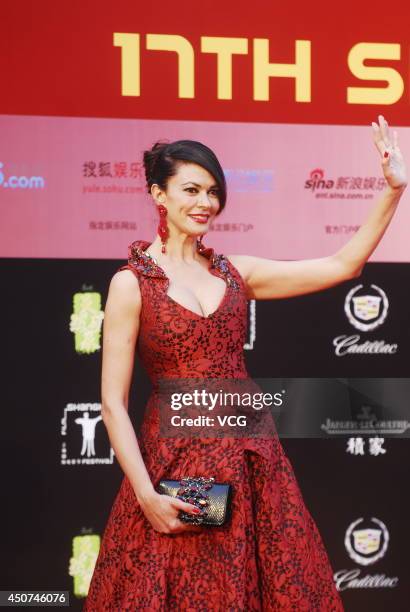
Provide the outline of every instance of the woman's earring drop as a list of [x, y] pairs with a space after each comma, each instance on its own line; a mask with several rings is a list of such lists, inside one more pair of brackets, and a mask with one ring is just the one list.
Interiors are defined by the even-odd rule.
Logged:
[[203, 235], [199, 236], [201, 237], [197, 237], [197, 248], [200, 252], [201, 251], [205, 248], [202, 242]]
[[164, 253], [166, 252], [166, 241], [168, 237], [169, 233], [168, 228], [166, 221], [167, 210], [166, 207], [159, 203], [158, 208], [160, 218], [158, 226], [158, 235], [160, 236], [162, 244], [161, 252]]

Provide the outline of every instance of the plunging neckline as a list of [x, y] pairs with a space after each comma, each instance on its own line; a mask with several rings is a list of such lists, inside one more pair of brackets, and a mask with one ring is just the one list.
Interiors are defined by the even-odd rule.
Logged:
[[[227, 298], [229, 289], [229, 285], [226, 279], [213, 271], [212, 265], [212, 261], [209, 262], [208, 267], [208, 272], [212, 275], [222, 279], [225, 284], [225, 289], [218, 307], [212, 312], [207, 315], [200, 314], [188, 308], [174, 299], [167, 293], [170, 283], [170, 279], [162, 267], [158, 264], [156, 259], [146, 250], [153, 244], [151, 243], [144, 248], [142, 250], [145, 254], [161, 272], [163, 276], [167, 281], [167, 287], [165, 293], [166, 298], [178, 307], [195, 316], [201, 319], [210, 319], [217, 314], [222, 308]], [[196, 250], [199, 252], [198, 245]]]

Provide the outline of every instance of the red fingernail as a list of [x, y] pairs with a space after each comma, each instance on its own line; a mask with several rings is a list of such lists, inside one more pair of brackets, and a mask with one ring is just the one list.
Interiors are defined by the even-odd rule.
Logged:
[[386, 159], [389, 155], [389, 152], [387, 151], [384, 152], [384, 156]]
[[200, 509], [196, 508], [195, 508], [191, 511], [197, 514], [200, 513]]

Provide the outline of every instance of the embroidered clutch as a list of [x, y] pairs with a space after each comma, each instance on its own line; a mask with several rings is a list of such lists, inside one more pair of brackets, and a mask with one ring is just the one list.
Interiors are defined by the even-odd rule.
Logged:
[[232, 485], [228, 483], [217, 483], [213, 477], [208, 478], [202, 477], [191, 477], [187, 476], [177, 480], [161, 480], [158, 485], [158, 492], [164, 494], [179, 498], [183, 501], [194, 505], [201, 510], [200, 514], [196, 515], [180, 511], [178, 518], [184, 522], [198, 525], [219, 526], [224, 524], [230, 518], [231, 512]]

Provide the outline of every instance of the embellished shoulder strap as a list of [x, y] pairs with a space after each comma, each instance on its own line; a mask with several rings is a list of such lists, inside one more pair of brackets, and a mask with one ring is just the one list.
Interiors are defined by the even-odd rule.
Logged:
[[239, 273], [226, 256], [222, 254], [214, 254], [212, 260], [212, 266], [220, 272], [226, 279], [227, 284], [236, 290], [240, 288], [241, 280]]
[[[163, 269], [158, 265], [156, 261], [146, 250], [150, 245], [149, 241], [141, 240], [137, 240], [128, 246], [128, 263], [120, 267], [120, 270], [129, 269], [135, 273], [140, 280], [146, 280], [146, 277], [159, 279], [169, 284], [169, 280]], [[237, 290], [241, 288], [245, 289], [244, 282], [239, 272], [228, 259], [225, 255], [216, 253], [212, 247], [207, 247], [198, 240], [197, 245], [198, 252], [207, 258], [210, 262], [210, 266], [216, 273], [225, 278], [228, 285]]]
[[137, 240], [128, 246], [128, 263], [121, 266], [118, 270], [130, 269], [141, 281], [146, 277], [158, 278], [161, 279], [166, 280], [167, 278], [164, 271], [146, 251], [150, 243], [144, 240]]

